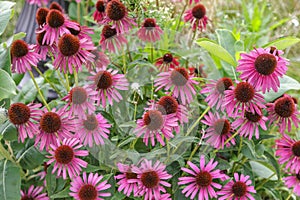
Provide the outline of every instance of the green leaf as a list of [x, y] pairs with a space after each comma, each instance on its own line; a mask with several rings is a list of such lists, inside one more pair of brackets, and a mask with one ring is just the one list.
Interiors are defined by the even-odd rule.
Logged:
[[19, 192], [21, 188], [21, 184], [20, 169], [10, 161], [6, 160], [1, 160], [0, 163], [0, 199], [3, 200], [17, 200], [21, 199], [20, 192]]
[[52, 171], [53, 167], [51, 165], [49, 168], [48, 166], [46, 177], [46, 189], [49, 196], [51, 196], [54, 192], [56, 188], [56, 177], [53, 173], [52, 175]]
[[271, 180], [274, 181], [278, 179], [277, 175], [273, 175], [274, 173], [274, 171], [270, 169], [270, 168], [263, 164], [259, 162], [253, 161], [251, 161], [249, 162], [252, 168], [253, 172], [257, 175], [262, 178], [266, 178]]
[[11, 60], [9, 51], [6, 48], [5, 50], [1, 52], [0, 57], [0, 68], [4, 70], [10, 75], [11, 75]]
[[16, 95], [16, 86], [13, 80], [7, 72], [1, 69], [0, 70], [0, 100], [11, 97], [12, 95]]
[[233, 48], [236, 42], [236, 39], [231, 31], [224, 29], [218, 29], [217, 28], [216, 33], [218, 37], [218, 43], [228, 51], [231, 55], [231, 56], [235, 56], [235, 49]]
[[200, 46], [207, 50], [207, 51], [213, 55], [214, 55], [224, 61], [233, 66], [236, 66], [237, 64], [237, 63], [228, 51], [221, 46], [217, 44], [213, 41], [205, 38], [199, 38], [196, 43]]
[[[24, 84], [21, 90], [22, 91], [19, 91], [18, 95], [14, 98], [14, 102], [22, 102], [26, 104], [31, 102], [35, 99], [37, 95], [37, 91], [32, 80], [31, 79], [25, 84]], [[42, 77], [37, 77], [39, 78], [35, 78], [40, 88], [44, 80]]]
[[300, 43], [300, 38], [295, 37], [291, 36], [287, 36], [289, 37], [280, 38], [271, 42], [267, 44], [263, 45], [264, 48], [274, 46], [278, 49], [281, 50], [283, 50], [289, 47], [298, 43], [299, 41]]
[[11, 141], [16, 140], [18, 137], [18, 133], [16, 128], [13, 124], [9, 123], [8, 126], [6, 126], [2, 132], [3, 138], [4, 140]]
[[44, 157], [40, 152], [40, 151], [35, 148], [34, 145], [33, 145], [26, 149], [24, 149], [19, 153], [19, 157], [18, 155], [17, 158], [20, 162], [20, 165], [25, 169], [34, 169], [43, 163], [44, 159]]
[[16, 4], [13, 2], [5, 1], [1, 1], [0, 4], [0, 35], [2, 35], [6, 27], [7, 26], [11, 16], [12, 10], [11, 8]]
[[[278, 180], [280, 180], [281, 176], [280, 166], [277, 161], [273, 154], [269, 153], [269, 151], [265, 151], [264, 154], [268, 159], [270, 163], [274, 168], [277, 174]], [[272, 152], [271, 150], [270, 152]]]
[[50, 196], [51, 199], [62, 198], [69, 197], [70, 195], [69, 196], [70, 190], [70, 186], [67, 187], [63, 190], [57, 193]]

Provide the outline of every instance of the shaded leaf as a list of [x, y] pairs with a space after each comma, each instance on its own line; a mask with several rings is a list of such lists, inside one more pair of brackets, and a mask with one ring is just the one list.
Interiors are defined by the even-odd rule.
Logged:
[[13, 80], [7, 72], [1, 69], [0, 70], [0, 100], [11, 97], [11, 96], [16, 94], [16, 86]]
[[277, 49], [282, 50], [287, 48], [298, 43], [299, 41], [300, 43], [300, 38], [295, 37], [291, 36], [287, 36], [289, 37], [280, 38], [271, 42], [262, 46], [265, 47], [263, 48], [268, 47], [275, 46]]

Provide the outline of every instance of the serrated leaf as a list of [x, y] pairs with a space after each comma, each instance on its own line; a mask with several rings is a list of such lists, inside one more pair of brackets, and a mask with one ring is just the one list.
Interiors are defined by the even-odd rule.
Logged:
[[300, 43], [300, 38], [295, 37], [291, 36], [287, 36], [289, 37], [280, 38], [271, 42], [262, 46], [265, 47], [263, 48], [268, 47], [275, 46], [277, 49], [282, 50], [283, 50], [289, 47], [298, 43], [299, 41]]
[[13, 80], [7, 72], [1, 69], [0, 70], [0, 100], [11, 97], [12, 95], [16, 95], [16, 86]]

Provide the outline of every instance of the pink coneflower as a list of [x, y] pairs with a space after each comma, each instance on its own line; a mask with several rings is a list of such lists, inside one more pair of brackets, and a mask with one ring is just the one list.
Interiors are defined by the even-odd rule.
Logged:
[[137, 180], [137, 174], [133, 172], [132, 171], [132, 166], [134, 166], [135, 165], [130, 166], [119, 163], [117, 164], [119, 171], [122, 173], [116, 176], [115, 175], [115, 179], [119, 179], [120, 180], [116, 183], [119, 185], [118, 190], [119, 192], [123, 191], [124, 194], [129, 197], [130, 196], [132, 192], [136, 195], [138, 193]]
[[64, 9], [62, 7], [59, 3], [54, 1], [54, 2], [51, 3], [49, 7], [50, 10], [56, 10], [62, 13], [64, 13]]
[[85, 113], [92, 114], [94, 113], [96, 109], [93, 103], [97, 100], [95, 97], [97, 94], [97, 92], [85, 86], [84, 87], [76, 86], [70, 90], [69, 94], [63, 98], [62, 99], [62, 100], [66, 100], [70, 106], [69, 114], [72, 115], [76, 116], [80, 119], [86, 119], [86, 117]]
[[239, 82], [236, 87], [232, 86], [231, 85], [230, 90], [226, 90], [225, 93], [225, 100], [223, 105], [226, 109], [227, 112], [229, 116], [236, 117], [237, 115], [240, 110], [243, 116], [246, 110], [247, 112], [262, 114], [261, 112], [261, 108], [265, 108], [264, 101], [265, 103], [264, 97], [256, 91], [250, 83], [246, 82]]
[[120, 49], [121, 49], [122, 45], [128, 44], [127, 43], [127, 41], [123, 34], [117, 34], [117, 32], [115, 28], [113, 28], [109, 25], [105, 25], [102, 30], [100, 43], [103, 51], [107, 50], [112, 53], [118, 52], [116, 51]]
[[94, 61], [93, 63], [88, 62], [87, 64], [86, 62], [86, 68], [90, 71], [92, 71], [93, 68], [97, 70], [106, 69], [107, 66], [109, 65], [110, 61], [107, 55], [104, 53], [96, 49], [96, 50], [91, 51], [91, 53], [95, 56]]
[[205, 166], [205, 157], [203, 154], [200, 159], [200, 168], [198, 167], [193, 163], [189, 161], [188, 160], [188, 164], [192, 169], [192, 170], [185, 168], [181, 168], [182, 170], [183, 171], [193, 176], [181, 177], [179, 179], [178, 185], [184, 185], [188, 184], [189, 185], [185, 187], [182, 192], [187, 197], [191, 196], [190, 197], [190, 199], [194, 199], [198, 193], [198, 198], [196, 199], [201, 199], [201, 200], [205, 199], [208, 200], [210, 195], [210, 198], [217, 198], [217, 195], [214, 189], [214, 188], [221, 189], [222, 185], [219, 184], [214, 182], [213, 183], [214, 179], [220, 179], [227, 178], [227, 176], [223, 174], [221, 174], [219, 169], [216, 169], [218, 162], [211, 159]]
[[197, 4], [191, 9], [187, 11], [186, 12], [184, 16], [184, 21], [186, 22], [190, 22], [192, 26], [193, 31], [194, 31], [198, 28], [201, 31], [206, 29], [207, 21], [208, 23], [208, 18], [206, 15], [206, 10], [205, 6], [201, 4]]
[[47, 197], [47, 193], [45, 193], [39, 194], [42, 192], [43, 188], [43, 187], [40, 186], [34, 187], [34, 185], [31, 185], [28, 190], [27, 192], [24, 190], [19, 191], [21, 192], [21, 200], [49, 200], [49, 197]]
[[75, 36], [76, 36], [80, 39], [84, 39], [89, 40], [91, 41], [92, 39], [90, 35], [93, 35], [94, 33], [93, 29], [89, 27], [85, 26], [82, 26], [78, 23], [76, 22], [74, 22], [78, 24], [79, 30], [74, 30], [76, 29], [69, 28], [70, 33]]
[[43, 45], [43, 43], [42, 43], [45, 33], [46, 32], [41, 32], [43, 33], [37, 33], [36, 36], [36, 45], [34, 45], [34, 52], [40, 55], [41, 59], [42, 60], [46, 60], [47, 56], [48, 54], [49, 56], [49, 50], [52, 54], [53, 55], [58, 51], [56, 46], [55, 44], [49, 45], [51, 46], [47, 45]]
[[51, 159], [46, 164], [50, 164], [54, 162], [54, 166], [52, 171], [52, 175], [56, 170], [57, 172], [57, 176], [61, 176], [62, 174], [63, 179], [67, 179], [67, 173], [70, 178], [75, 178], [73, 177], [79, 176], [82, 169], [80, 168], [86, 168], [88, 163], [76, 157], [79, 156], [86, 156], [89, 154], [87, 150], [77, 150], [82, 147], [79, 140], [76, 138], [72, 138], [66, 139], [66, 138], [62, 141], [62, 145], [59, 140], [56, 140], [56, 142], [50, 144], [51, 150], [48, 152], [52, 155], [50, 156], [46, 156]]
[[148, 42], [155, 42], [159, 40], [160, 40], [161, 36], [163, 33], [162, 29], [156, 24], [156, 20], [152, 18], [147, 18], [143, 23], [142, 27], [138, 30], [137, 34], [139, 38], [143, 41]]
[[139, 168], [134, 166], [132, 169], [133, 172], [137, 174], [138, 182], [138, 191], [139, 192], [135, 193], [138, 197], [140, 195], [144, 197], [144, 200], [147, 200], [160, 199], [162, 194], [160, 193], [166, 193], [166, 189], [163, 187], [169, 187], [172, 185], [165, 181], [171, 178], [172, 176], [168, 174], [166, 170], [166, 166], [158, 161], [152, 166], [152, 161], [147, 161], [149, 160], [144, 159]]
[[288, 129], [288, 132], [290, 132], [292, 127], [292, 122], [294, 123], [295, 127], [299, 128], [298, 127], [299, 122], [300, 124], [300, 120], [297, 116], [299, 115], [299, 111], [297, 110], [297, 106], [294, 102], [293, 98], [292, 98], [288, 95], [285, 94], [284, 96], [279, 98], [273, 103], [268, 103], [267, 105], [267, 109], [269, 113], [268, 120], [269, 118], [270, 124], [276, 123], [276, 124], [279, 128], [280, 133], [284, 133], [286, 128]]
[[28, 138], [33, 138], [35, 134], [37, 134], [38, 130], [38, 126], [37, 121], [39, 121], [42, 111], [38, 110], [41, 106], [41, 104], [35, 104], [31, 103], [27, 105], [26, 105], [22, 103], [13, 103], [15, 104], [11, 104], [9, 109], [8, 110], [8, 115], [10, 122], [16, 126], [18, 130], [19, 135], [18, 137], [20, 142], [24, 143], [25, 139], [25, 138], [30, 137]]
[[86, 146], [89, 145], [89, 147], [92, 147], [94, 142], [97, 145], [102, 144], [100, 145], [104, 145], [104, 142], [103, 138], [108, 138], [108, 133], [109, 135], [110, 131], [108, 128], [112, 127], [111, 126], [105, 118], [99, 113], [96, 115], [92, 114], [90, 115], [86, 115], [86, 119], [83, 119], [79, 120], [79, 127], [77, 131], [76, 132], [75, 137], [79, 138], [82, 143]]
[[242, 174], [241, 173], [240, 178], [238, 173], [234, 173], [234, 178], [235, 180], [236, 181], [232, 180], [223, 187], [221, 191], [217, 192], [217, 194], [222, 196], [223, 197], [218, 197], [218, 200], [234, 200], [241, 199], [245, 200], [249, 199], [251, 200], [255, 200], [255, 198], [249, 193], [256, 193], [256, 191], [253, 186], [249, 186], [253, 183], [252, 182], [249, 178], [251, 177], [249, 175], [245, 176]]
[[285, 164], [286, 162], [286, 169], [290, 168], [291, 171], [296, 171], [296, 172], [300, 171], [300, 140], [298, 141], [294, 139], [291, 139], [288, 135], [284, 134], [283, 134], [281, 139], [276, 140], [276, 151], [275, 155], [280, 157], [279, 158], [278, 162], [281, 164]]
[[11, 62], [12, 72], [21, 74], [26, 72], [28, 69], [30, 72], [31, 68], [31, 64], [33, 66], [37, 66], [37, 64], [41, 58], [42, 57], [38, 54], [34, 52], [34, 45], [28, 45], [25, 41], [21, 40], [16, 40], [12, 43], [10, 51], [11, 57]]
[[[231, 126], [232, 126], [230, 122], [227, 118], [223, 117], [221, 118], [218, 113], [212, 114], [214, 113], [210, 112], [208, 114], [204, 116], [204, 118], [201, 122], [209, 126], [203, 138], [208, 138], [207, 143], [211, 144], [213, 147], [219, 149], [219, 148], [223, 149], [225, 141], [232, 136], [233, 132], [234, 132]], [[235, 140], [233, 137], [233, 139], [229, 141], [226, 145], [226, 147], [229, 147], [231, 142], [234, 146], [235, 144]]]
[[101, 24], [102, 24], [102, 20], [104, 19], [106, 15], [105, 8], [105, 2], [102, 0], [98, 0], [95, 6], [96, 8], [95, 12], [93, 13], [93, 17], [95, 21]]
[[59, 52], [55, 59], [53, 63], [56, 69], [58, 68], [65, 73], [68, 71], [72, 74], [73, 72], [73, 67], [75, 67], [76, 72], [81, 71], [82, 69], [82, 64], [90, 62], [90, 63], [94, 62], [94, 57], [95, 57], [90, 51], [96, 49], [93, 44], [92, 41], [85, 38], [84, 39], [80, 39], [77, 37], [71, 34], [64, 34], [59, 40], [58, 46]]
[[107, 183], [107, 180], [102, 181], [103, 177], [101, 174], [99, 177], [98, 173], [95, 174], [91, 173], [87, 176], [86, 172], [83, 172], [83, 179], [79, 176], [75, 178], [71, 181], [71, 185], [70, 189], [71, 191], [69, 194], [76, 200], [105, 200], [101, 197], [107, 197], [111, 196], [111, 193], [106, 192], [102, 192], [105, 190], [111, 187], [111, 185]]
[[159, 71], [164, 72], [166, 72], [179, 66], [180, 63], [179, 62], [177, 57], [174, 57], [171, 53], [167, 53], [162, 57], [158, 58], [155, 63], [155, 66], [158, 67]]
[[298, 196], [300, 196], [300, 170], [298, 173], [291, 176], [285, 177], [282, 179], [285, 181], [285, 185], [289, 188], [293, 188], [293, 192]]
[[38, 7], [45, 6], [49, 3], [49, 0], [26, 0], [28, 4], [34, 5], [34, 4], [38, 6]]
[[42, 7], [40, 8], [36, 11], [36, 21], [39, 26], [39, 27], [43, 27], [45, 25], [47, 16], [49, 12], [49, 9], [47, 8]]
[[71, 131], [75, 132], [76, 126], [77, 128], [76, 123], [73, 118], [70, 118], [68, 112], [66, 112], [66, 108], [64, 107], [57, 111], [54, 107], [51, 111], [49, 111], [45, 108], [43, 111], [42, 115], [39, 122], [40, 130], [36, 137], [35, 142], [35, 146], [37, 146], [40, 142], [40, 150], [43, 150], [46, 146], [46, 149], [49, 149], [50, 144], [52, 144], [56, 143], [56, 139], [62, 140], [64, 138], [69, 138], [73, 135], [69, 132]]
[[238, 116], [232, 123], [232, 125], [233, 129], [237, 130], [238, 129], [240, 135], [244, 137], [248, 137], [250, 141], [252, 138], [254, 132], [256, 139], [259, 139], [259, 128], [260, 126], [263, 130], [267, 130], [266, 124], [265, 124], [267, 120], [267, 117], [263, 116], [263, 113], [259, 114], [255, 112], [256, 113], [253, 113], [246, 111], [244, 115]]
[[225, 91], [230, 89], [231, 86], [233, 86], [233, 83], [231, 79], [226, 77], [222, 78], [217, 81], [213, 80], [210, 80], [210, 83], [207, 83], [205, 89], [204, 87], [201, 91], [202, 94], [207, 94], [208, 92], [208, 96], [205, 99], [209, 106], [213, 108], [214, 107], [218, 110], [221, 108], [223, 110], [226, 108], [222, 106], [225, 100], [224, 101], [225, 95]]
[[240, 78], [245, 81], [248, 81], [256, 90], [260, 90], [264, 93], [272, 88], [276, 93], [280, 85], [279, 77], [283, 77], [287, 70], [288, 61], [280, 56], [284, 52], [279, 50], [273, 47], [267, 49], [259, 48], [252, 51], [248, 54], [241, 54], [241, 59], [237, 62], [239, 62], [239, 66], [237, 67], [237, 71], [241, 72]]
[[93, 82], [90, 86], [92, 89], [97, 91], [99, 93], [96, 95], [97, 101], [97, 105], [99, 105], [101, 101], [103, 107], [105, 108], [106, 106], [106, 102], [108, 99], [109, 104], [112, 105], [114, 99], [117, 103], [118, 102], [123, 99], [122, 98], [122, 97], [118, 90], [128, 90], [129, 83], [128, 82], [124, 75], [125, 74], [117, 74], [118, 72], [117, 70], [109, 69], [98, 69], [96, 73], [95, 72], [91, 72], [92, 76], [88, 77], [88, 80], [94, 81]]
[[118, 0], [112, 0], [108, 2], [106, 8], [106, 15], [102, 21], [100, 22], [103, 24], [108, 24], [112, 23], [113, 24], [112, 27], [116, 29], [117, 33], [123, 33], [129, 31], [133, 25], [137, 25], [136, 24], [133, 19], [129, 18], [128, 15], [126, 8], [123, 3]]
[[160, 144], [164, 146], [165, 144], [164, 139], [163, 141], [163, 136], [168, 140], [174, 137], [173, 133], [172, 132], [173, 129], [178, 126], [177, 117], [176, 119], [175, 114], [163, 115], [160, 111], [156, 110], [149, 110], [144, 113], [144, 114], [142, 119], [138, 119], [137, 122], [137, 126], [135, 130], [133, 132], [137, 134], [137, 138], [144, 134], [143, 139], [143, 141], [147, 146], [150, 138], [151, 144], [153, 146], [155, 146], [155, 137]]
[[164, 88], [166, 90], [173, 89], [173, 97], [178, 98], [179, 102], [183, 104], [183, 105], [191, 103], [193, 99], [193, 96], [197, 94], [194, 88], [194, 85], [198, 84], [198, 82], [192, 79], [194, 77], [189, 75], [188, 71], [184, 68], [176, 68], [168, 72], [163, 72], [157, 75], [160, 77], [158, 78], [153, 82], [155, 82], [154, 86], [157, 87], [156, 91], [161, 90], [159, 89]]
[[38, 30], [37, 33], [45, 32], [44, 38], [43, 40], [43, 44], [51, 45], [55, 42], [58, 43], [58, 39], [62, 36], [67, 33], [70, 34], [69, 28], [71, 28], [75, 30], [80, 30], [80, 29], [77, 23], [69, 20], [59, 11], [55, 9], [53, 9], [48, 12], [46, 19], [46, 25], [42, 27], [41, 30]]

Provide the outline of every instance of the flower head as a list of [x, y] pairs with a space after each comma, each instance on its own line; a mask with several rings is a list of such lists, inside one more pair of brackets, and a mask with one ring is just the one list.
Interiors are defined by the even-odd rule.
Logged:
[[49, 12], [49, 9], [47, 8], [42, 7], [38, 9], [36, 13], [36, 21], [39, 26], [39, 27], [43, 27], [44, 26], [46, 22], [46, 18]]
[[80, 39], [86, 39], [87, 41], [91, 41], [92, 39], [90, 35], [93, 35], [94, 33], [93, 29], [86, 26], [81, 26], [80, 24], [76, 22], [74, 22], [78, 24], [79, 30], [76, 30], [72, 28], [69, 28], [70, 33], [75, 36], [76, 36]]
[[47, 197], [47, 193], [45, 193], [39, 194], [42, 192], [43, 188], [43, 187], [40, 186], [34, 187], [34, 185], [31, 185], [28, 190], [27, 192], [24, 190], [19, 191], [21, 192], [21, 200], [49, 200], [49, 197]]
[[104, 0], [98, 0], [95, 6], [96, 8], [95, 12], [93, 13], [93, 17], [95, 21], [101, 24], [102, 24], [102, 20], [106, 17], [105, 6], [106, 6]]
[[167, 53], [162, 57], [158, 58], [155, 63], [155, 66], [158, 67], [159, 71], [164, 72], [166, 72], [179, 66], [180, 63], [179, 62], [177, 57], [174, 57], [171, 53]]
[[49, 2], [49, 0], [26, 0], [28, 4], [34, 5], [34, 4], [38, 6], [39, 7], [43, 6], [44, 4], [44, 6], [48, 4]]
[[201, 31], [206, 29], [207, 21], [208, 23], [208, 18], [206, 15], [206, 10], [205, 6], [201, 4], [197, 4], [191, 9], [185, 12], [184, 19], [185, 22], [190, 22], [194, 31], [198, 28]]
[[107, 50], [106, 49], [110, 52], [114, 53], [118, 51], [117, 50], [121, 49], [122, 45], [127, 44], [127, 41], [123, 34], [118, 34], [115, 28], [114, 28], [109, 25], [105, 25], [102, 30], [100, 43], [103, 51]]
[[147, 18], [143, 23], [142, 27], [138, 30], [137, 34], [139, 38], [143, 41], [148, 42], [154, 42], [158, 41], [163, 33], [162, 29], [156, 24], [156, 20], [152, 18]]
[[106, 68], [110, 62], [110, 61], [107, 55], [104, 53], [100, 51], [98, 51], [97, 49], [90, 52], [95, 56], [94, 61], [93, 63], [90, 62], [86, 63], [86, 68], [90, 71], [92, 71], [93, 68], [97, 70], [98, 68], [98, 70], [102, 69], [106, 69]]
[[62, 174], [63, 179], [67, 179], [67, 173], [70, 178], [73, 178], [79, 175], [82, 169], [80, 168], [86, 168], [88, 163], [76, 157], [79, 156], [87, 156], [89, 151], [85, 150], [77, 150], [83, 146], [79, 143], [80, 141], [76, 138], [72, 138], [66, 139], [66, 138], [62, 141], [62, 145], [59, 140], [56, 140], [56, 142], [50, 144], [51, 150], [50, 148], [49, 153], [52, 155], [47, 157], [51, 159], [46, 163], [49, 164], [54, 163], [54, 168], [53, 166], [52, 175], [56, 170], [57, 172], [57, 176], [61, 176]]
[[300, 171], [296, 174], [292, 174], [294, 175], [288, 176], [283, 178], [284, 181], [286, 186], [289, 188], [293, 188], [293, 192], [298, 196], [300, 196]]
[[31, 103], [27, 105], [26, 105], [22, 103], [13, 103], [15, 104], [11, 104], [9, 109], [8, 110], [8, 115], [10, 122], [16, 126], [18, 130], [19, 136], [18, 135], [19, 140], [23, 143], [27, 137], [32, 138], [33, 138], [35, 134], [37, 134], [38, 130], [39, 130], [37, 122], [39, 121], [42, 111], [38, 110], [41, 106], [41, 104], [35, 104]]
[[46, 32], [36, 33], [36, 43], [33, 48], [35, 53], [39, 54], [41, 58], [41, 60], [46, 60], [47, 56], [48, 54], [49, 56], [49, 51], [54, 55], [58, 50], [56, 45], [55, 44], [49, 45], [44, 45], [43, 42], [42, 43], [45, 33]]
[[132, 171], [132, 167], [135, 165], [130, 166], [119, 163], [117, 164], [119, 171], [122, 173], [114, 177], [119, 180], [117, 184], [119, 185], [118, 190], [119, 192], [123, 191], [124, 194], [129, 197], [130, 196], [132, 192], [136, 195], [138, 193], [137, 180], [137, 174], [133, 172]]
[[241, 58], [239, 61], [239, 66], [237, 67], [237, 71], [241, 72], [240, 78], [245, 81], [248, 81], [256, 90], [260, 90], [264, 93], [272, 88], [276, 93], [280, 85], [279, 77], [283, 77], [287, 70], [288, 61], [284, 58], [280, 56], [283, 52], [273, 47], [267, 49], [259, 48], [252, 51], [248, 54], [241, 54]]
[[70, 190], [71, 190], [70, 195], [71, 196], [76, 200], [92, 200], [90, 199], [97, 200], [105, 200], [101, 197], [107, 197], [111, 196], [111, 194], [107, 192], [102, 192], [105, 190], [111, 187], [111, 185], [107, 183], [107, 180], [102, 181], [103, 177], [101, 174], [99, 177], [98, 173], [92, 174], [94, 173], [90, 173], [88, 176], [85, 171], [84, 173], [83, 171], [83, 179], [79, 176], [75, 178], [71, 181], [71, 185]]
[[192, 176], [180, 177], [179, 180], [178, 184], [180, 185], [184, 185], [188, 184], [189, 185], [185, 187], [182, 192], [187, 197], [191, 196], [190, 197], [190, 199], [194, 199], [198, 193], [198, 198], [196, 199], [204, 199], [208, 200], [210, 195], [210, 198], [217, 198], [217, 195], [214, 189], [214, 188], [221, 189], [222, 187], [223, 186], [213, 181], [216, 179], [220, 179], [226, 178], [227, 180], [227, 176], [223, 174], [221, 174], [219, 169], [216, 169], [218, 162], [211, 159], [206, 165], [205, 162], [205, 158], [203, 154], [200, 159], [200, 168], [193, 163], [189, 161], [188, 160], [188, 165], [193, 169], [191, 170], [186, 168], [182, 168], [182, 172], [183, 171], [191, 175]]

